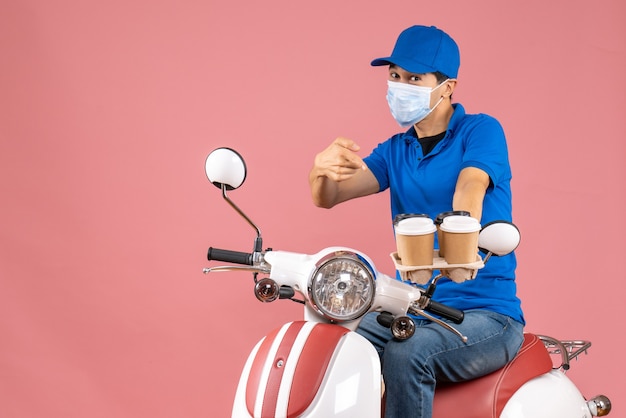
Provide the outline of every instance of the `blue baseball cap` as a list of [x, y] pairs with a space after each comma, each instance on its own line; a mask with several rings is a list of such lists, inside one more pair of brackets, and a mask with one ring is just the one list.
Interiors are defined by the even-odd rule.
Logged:
[[391, 56], [376, 59], [371, 62], [371, 66], [378, 66], [394, 64], [411, 73], [421, 74], [439, 72], [451, 78], [457, 78], [460, 64], [460, 56], [459, 49], [455, 41], [446, 33], [434, 26], [424, 26], [416, 25], [404, 30], [399, 36], [392, 52]]

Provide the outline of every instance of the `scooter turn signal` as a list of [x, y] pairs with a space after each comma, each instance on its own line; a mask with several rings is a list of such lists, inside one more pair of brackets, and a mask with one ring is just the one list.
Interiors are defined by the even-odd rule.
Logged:
[[414, 321], [410, 317], [406, 316], [399, 316], [392, 321], [391, 328], [392, 333], [396, 339], [401, 340], [405, 340], [410, 338], [414, 335], [416, 327]]
[[277, 283], [273, 279], [265, 278], [260, 280], [255, 284], [254, 291], [255, 295], [259, 301], [266, 303], [274, 301], [279, 298], [280, 294], [280, 288]]

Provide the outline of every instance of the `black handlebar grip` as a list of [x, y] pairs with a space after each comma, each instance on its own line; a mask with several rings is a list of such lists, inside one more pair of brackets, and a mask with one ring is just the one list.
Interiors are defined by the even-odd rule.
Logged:
[[228, 250], [221, 249], [210, 247], [207, 256], [208, 260], [213, 260], [226, 262], [244, 265], [253, 265], [253, 254], [243, 252]]
[[444, 318], [448, 319], [457, 324], [463, 323], [464, 316], [464, 312], [455, 308], [450, 307], [440, 303], [431, 300], [425, 310], [438, 315]]

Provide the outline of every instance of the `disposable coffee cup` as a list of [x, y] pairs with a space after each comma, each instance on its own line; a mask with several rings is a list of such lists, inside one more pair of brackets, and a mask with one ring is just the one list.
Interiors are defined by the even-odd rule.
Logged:
[[406, 217], [397, 221], [394, 226], [395, 230], [398, 256], [402, 265], [411, 266], [425, 266], [433, 264], [433, 259], [434, 237], [436, 228], [431, 218], [417, 215], [410, 217]]
[[434, 222], [437, 228], [437, 238], [439, 250], [439, 257], [445, 257], [445, 247], [444, 238], [440, 227], [444, 219], [449, 216], [470, 216], [470, 212], [461, 210], [457, 210], [455, 211], [448, 211], [440, 213], [436, 218]]
[[450, 215], [444, 218], [440, 228], [445, 247], [444, 259], [449, 264], [466, 264], [475, 262], [478, 251], [478, 237], [481, 227], [480, 223], [477, 219], [467, 216]]

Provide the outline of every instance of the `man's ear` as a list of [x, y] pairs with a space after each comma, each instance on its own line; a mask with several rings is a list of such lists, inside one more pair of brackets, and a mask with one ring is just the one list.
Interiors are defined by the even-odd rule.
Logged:
[[451, 97], [457, 84], [457, 80], [455, 79], [447, 79], [445, 87], [444, 85], [444, 90], [443, 95], [447, 98]]

